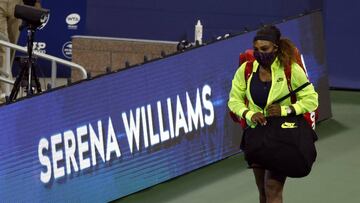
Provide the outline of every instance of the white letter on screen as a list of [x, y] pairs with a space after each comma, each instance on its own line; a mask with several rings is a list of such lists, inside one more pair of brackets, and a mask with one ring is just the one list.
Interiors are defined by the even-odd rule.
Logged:
[[[213, 124], [214, 120], [214, 108], [212, 102], [210, 101], [211, 91], [211, 87], [209, 85], [205, 85], [203, 88], [202, 93], [202, 98], [204, 107], [209, 111], [209, 115], [205, 115], [205, 122], [208, 126], [209, 125]], [[207, 96], [209, 96], [209, 100], [207, 100]]]
[[171, 138], [174, 138], [175, 134], [174, 136], [174, 122], [173, 117], [172, 106], [171, 99], [169, 98], [167, 98], [167, 104], [169, 121], [170, 135]]
[[151, 105], [147, 105], [147, 112], [148, 116], [149, 130], [150, 142], [152, 146], [153, 146], [159, 143], [160, 141], [159, 135], [158, 133], [154, 134], [154, 129], [153, 125], [152, 112]]
[[79, 161], [80, 169], [82, 170], [90, 167], [90, 160], [88, 156], [88, 158], [84, 158], [84, 153], [89, 151], [89, 145], [87, 141], [83, 142], [82, 140], [84, 140], [81, 138], [88, 134], [87, 127], [85, 124], [84, 126], [82, 126], [77, 128], [77, 133], [78, 151]]
[[58, 161], [64, 160], [63, 159], [63, 154], [62, 150], [57, 151], [56, 148], [57, 145], [60, 144], [61, 144], [62, 140], [61, 134], [57, 134], [52, 136], [51, 137], [51, 144], [52, 152], [53, 164], [54, 178], [56, 179], [64, 176], [65, 175], [65, 171], [64, 167], [59, 167], [58, 169]]
[[79, 171], [78, 170], [78, 166], [75, 158], [76, 144], [75, 136], [73, 132], [74, 131], [69, 130], [65, 132], [64, 133], [64, 144], [65, 154], [66, 170], [68, 175], [71, 174], [71, 164], [73, 167], [75, 172]]
[[175, 136], [178, 137], [179, 135], [180, 128], [183, 128], [186, 135], [187, 132], [188, 134], [188, 129], [185, 117], [182, 106], [179, 96], [178, 94], [177, 96], [176, 113], [176, 121]]
[[40, 180], [45, 184], [49, 182], [51, 178], [51, 172], [52, 168], [51, 167], [51, 163], [49, 157], [43, 154], [43, 149], [48, 150], [49, 146], [49, 143], [47, 139], [43, 138], [39, 141], [38, 152], [39, 160], [41, 164], [42, 165], [46, 167], [46, 172], [41, 171], [40, 176]]
[[169, 133], [169, 131], [168, 130], [164, 130], [164, 126], [163, 119], [162, 108], [161, 103], [159, 100], [157, 103], [158, 114], [159, 126], [159, 127], [161, 142], [163, 142], [169, 139], [170, 138]]
[[117, 158], [121, 156], [121, 154], [117, 139], [113, 126], [111, 118], [109, 116], [108, 129], [107, 144], [106, 161], [109, 161], [111, 157], [111, 153], [114, 151], [116, 154], [116, 156]]
[[97, 151], [101, 158], [104, 163], [105, 161], [104, 143], [103, 138], [103, 132], [102, 123], [100, 119], [97, 123], [98, 127], [98, 137], [96, 134], [91, 124], [89, 124], [89, 130], [91, 147], [92, 159], [92, 166], [94, 166], [97, 164], [97, 160], [96, 151]]
[[147, 124], [147, 120], [145, 108], [143, 105], [141, 108], [141, 117], [143, 129], [143, 135], [145, 148], [147, 148], [149, 146], [148, 135]]
[[192, 130], [192, 124], [194, 124], [195, 130], [197, 130], [199, 121], [200, 121], [200, 126], [203, 127], [204, 127], [204, 123], [202, 110], [200, 94], [199, 89], [197, 89], [196, 100], [195, 111], [193, 108], [188, 92], [186, 92], [187, 104], [188, 120], [188, 124], [189, 132], [193, 131]]
[[[132, 111], [131, 109], [130, 112], [130, 125], [127, 118], [126, 113], [122, 113], [122, 117], [128, 140], [130, 151], [132, 153], [133, 153], [133, 149], [134, 143], [133, 143], [135, 140], [135, 145], [137, 150], [139, 151], [140, 139], [140, 108], [136, 108], [136, 121], [135, 123]], [[133, 137], [135, 138], [133, 141]]]

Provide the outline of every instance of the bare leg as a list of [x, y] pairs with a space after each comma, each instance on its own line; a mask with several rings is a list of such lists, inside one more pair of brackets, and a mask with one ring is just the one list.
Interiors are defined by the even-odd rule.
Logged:
[[260, 203], [266, 203], [265, 185], [265, 169], [253, 167], [253, 171], [255, 178], [259, 193], [259, 199]]
[[287, 177], [267, 170], [265, 172], [265, 191], [267, 203], [282, 203], [283, 201], [282, 195], [283, 191], [284, 184]]

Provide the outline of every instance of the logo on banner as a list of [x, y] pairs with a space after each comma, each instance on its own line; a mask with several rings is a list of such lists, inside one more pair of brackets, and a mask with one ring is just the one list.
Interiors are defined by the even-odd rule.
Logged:
[[50, 18], [50, 14], [46, 16], [48, 17], [45, 18], [45, 21], [40, 25], [42, 26], [40, 26], [36, 29], [41, 30], [48, 24]]
[[73, 30], [78, 29], [78, 23], [79, 23], [81, 18], [79, 14], [75, 13], [71, 13], [73, 14], [69, 14], [66, 18], [66, 22], [68, 26], [68, 29], [72, 29]]
[[73, 42], [69, 41], [65, 43], [62, 48], [62, 52], [65, 58], [70, 59], [72, 59], [72, 43]]
[[33, 50], [34, 52], [46, 54], [46, 46], [47, 46], [45, 42], [33, 42]]

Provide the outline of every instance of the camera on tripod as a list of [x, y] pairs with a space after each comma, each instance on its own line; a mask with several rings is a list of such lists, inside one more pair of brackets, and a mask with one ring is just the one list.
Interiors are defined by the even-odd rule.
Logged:
[[17, 18], [22, 19], [26, 26], [29, 26], [35, 29], [41, 26], [45, 23], [46, 23], [49, 17], [50, 11], [46, 9], [41, 9], [35, 8], [31, 6], [23, 5], [16, 5], [15, 8], [14, 16]]
[[36, 74], [35, 65], [35, 60], [33, 57], [33, 46], [34, 40], [35, 30], [44, 24], [48, 21], [50, 12], [46, 9], [41, 9], [35, 8], [31, 6], [21, 5], [16, 5], [15, 8], [14, 16], [19, 19], [23, 20], [23, 24], [20, 28], [27, 28], [27, 52], [28, 56], [24, 59], [23, 58], [21, 69], [19, 75], [15, 81], [14, 86], [10, 94], [8, 101], [9, 102], [15, 101], [17, 97], [21, 87], [25, 89], [28, 96], [35, 94], [35, 90], [38, 94], [42, 92], [39, 80]]

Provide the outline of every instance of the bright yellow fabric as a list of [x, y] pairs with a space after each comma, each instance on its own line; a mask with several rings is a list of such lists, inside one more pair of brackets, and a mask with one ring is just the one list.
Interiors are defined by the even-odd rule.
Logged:
[[[247, 110], [249, 110], [245, 118], [249, 126], [255, 127], [256, 123], [251, 122], [252, 115], [257, 112], [261, 112], [267, 117], [267, 112], [262, 109], [253, 102], [250, 92], [250, 86], [253, 74], [249, 78], [246, 83], [244, 74], [246, 65], [244, 62], [236, 72], [232, 81], [232, 87], [229, 96], [228, 106], [233, 113], [242, 118], [242, 114]], [[318, 96], [312, 84], [310, 84], [296, 94], [297, 100], [295, 104], [291, 104], [291, 99], [289, 98], [280, 103], [281, 107], [281, 115], [286, 117], [286, 112], [285, 108], [292, 105], [296, 111], [296, 115], [298, 115], [314, 111], [318, 106]], [[265, 109], [275, 101], [289, 93], [284, 69], [280, 64], [279, 60], [277, 58], [271, 66], [272, 83]], [[293, 90], [294, 90], [305, 83], [309, 81], [303, 69], [297, 64], [293, 63], [291, 67], [291, 85]], [[259, 65], [257, 61], [253, 61], [253, 73], [257, 71]], [[249, 102], [248, 106], [245, 105], [245, 96]]]

